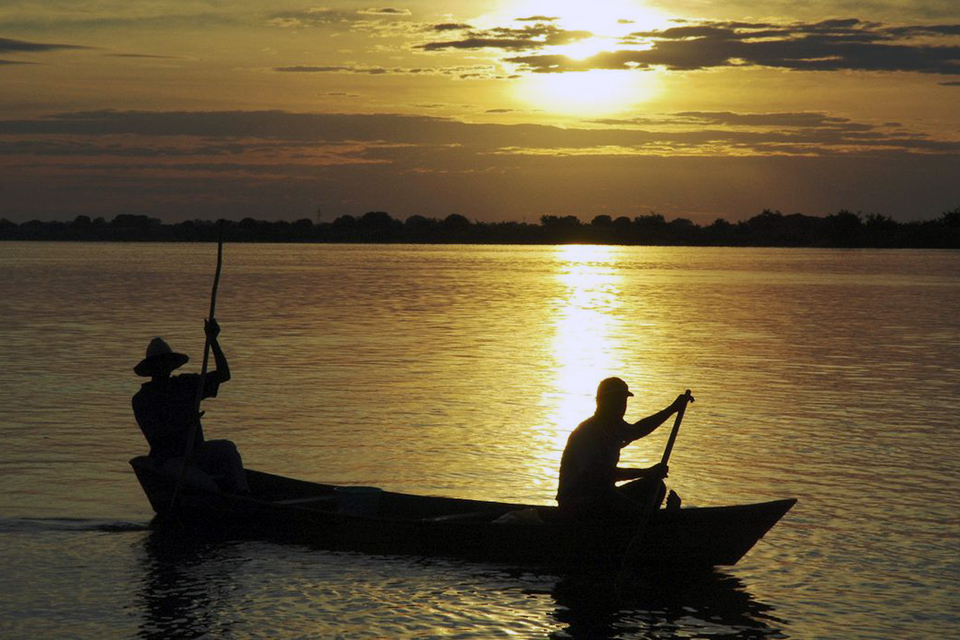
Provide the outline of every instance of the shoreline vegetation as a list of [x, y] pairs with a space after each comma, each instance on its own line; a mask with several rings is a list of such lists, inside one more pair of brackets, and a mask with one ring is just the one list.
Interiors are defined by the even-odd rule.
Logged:
[[[822, 217], [767, 210], [749, 219], [733, 223], [721, 219], [702, 227], [683, 217], [668, 221], [657, 212], [634, 217], [599, 215], [586, 224], [575, 216], [542, 215], [539, 224], [520, 222], [477, 222], [455, 213], [442, 219], [413, 215], [401, 221], [380, 210], [358, 216], [343, 215], [330, 222], [315, 222], [307, 218], [294, 221], [226, 220], [224, 232], [231, 242], [475, 244], [579, 244], [697, 246], [883, 248], [960, 248], [960, 206], [936, 219], [902, 223], [881, 215], [853, 213], [845, 210]], [[168, 224], [145, 215], [121, 214], [110, 220], [79, 215], [71, 222], [33, 220], [19, 224], [0, 218], [0, 241], [70, 241], [185, 242], [216, 241], [217, 222], [197, 220]]]

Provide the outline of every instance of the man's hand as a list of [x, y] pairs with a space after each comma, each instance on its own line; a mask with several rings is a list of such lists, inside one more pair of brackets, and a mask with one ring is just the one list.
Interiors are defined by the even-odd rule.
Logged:
[[216, 370], [219, 377], [220, 383], [227, 382], [231, 377], [228, 363], [218, 342], [217, 338], [220, 333], [220, 326], [214, 318], [205, 321], [204, 328], [210, 348], [212, 349], [216, 365]]
[[688, 391], [684, 393], [679, 395], [674, 402], [671, 407], [674, 412], [679, 411], [680, 408], [684, 403], [689, 402], [691, 403], [695, 401], [693, 397]]
[[211, 342], [216, 340], [219, 335], [221, 330], [219, 325], [215, 319], [205, 319], [204, 323], [204, 327], [205, 333]]
[[667, 464], [662, 463], [658, 463], [646, 470], [648, 474], [658, 477], [661, 479], [668, 477], [669, 468]]

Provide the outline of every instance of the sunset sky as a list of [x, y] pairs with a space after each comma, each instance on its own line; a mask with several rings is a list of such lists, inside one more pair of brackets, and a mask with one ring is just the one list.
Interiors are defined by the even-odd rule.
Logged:
[[252, 1], [3, 0], [0, 11], [0, 218], [21, 221], [139, 213], [172, 222], [198, 218], [316, 219], [383, 209], [395, 217], [463, 215], [476, 220], [538, 220], [542, 214], [635, 216], [653, 211], [702, 223], [748, 218], [766, 208], [820, 215], [843, 209], [890, 215], [899, 220], [930, 219], [960, 205], [960, 3], [956, 0], [787, 0], [530, 1], [366, 2]]

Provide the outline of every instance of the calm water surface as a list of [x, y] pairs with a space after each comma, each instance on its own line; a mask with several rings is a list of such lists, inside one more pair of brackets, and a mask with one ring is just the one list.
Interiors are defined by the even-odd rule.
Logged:
[[[234, 378], [204, 409], [207, 436], [235, 439], [250, 467], [313, 480], [377, 485], [391, 490], [549, 504], [555, 494], [558, 460], [568, 433], [592, 412], [595, 383], [609, 375], [622, 375], [636, 393], [627, 412], [633, 420], [660, 409], [688, 386], [696, 393], [672, 457], [670, 483], [690, 505], [721, 505], [793, 496], [801, 501], [739, 565], [704, 577], [654, 580], [618, 602], [603, 576], [559, 576], [511, 567], [432, 559], [366, 556], [261, 542], [203, 542], [166, 539], [146, 527], [152, 515], [126, 460], [147, 450], [129, 408], [139, 382], [131, 370], [155, 334], [194, 357], [185, 370], [198, 370], [216, 250], [209, 245], [0, 243], [0, 637], [232, 637], [881, 638], [960, 637], [960, 252], [582, 247], [480, 247], [227, 245], [217, 311]], [[649, 465], [659, 459], [668, 428], [624, 450], [624, 465]]]

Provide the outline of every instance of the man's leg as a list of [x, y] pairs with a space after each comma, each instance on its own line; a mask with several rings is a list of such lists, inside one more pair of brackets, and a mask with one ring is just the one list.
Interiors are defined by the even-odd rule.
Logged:
[[222, 476], [225, 490], [234, 493], [249, 493], [249, 488], [240, 453], [232, 441], [226, 440], [207, 440], [200, 446], [198, 466], [205, 471], [213, 475]]
[[[185, 485], [195, 487], [207, 491], [218, 491], [220, 488], [211, 475], [201, 468], [192, 465], [188, 467], [183, 475]], [[174, 479], [179, 480], [185, 460], [183, 456], [167, 459], [162, 466], [164, 472]]]
[[660, 479], [642, 478], [624, 484], [617, 487], [617, 491], [621, 494], [643, 505], [647, 504], [655, 493], [655, 508], [659, 508], [663, 501], [666, 494], [666, 487], [664, 482]]
[[601, 496], [597, 496], [586, 499], [568, 499], [561, 503], [560, 510], [564, 517], [579, 521], [593, 521], [612, 520], [616, 521], [633, 520], [638, 519], [643, 508], [640, 503], [618, 491], [614, 490]]

